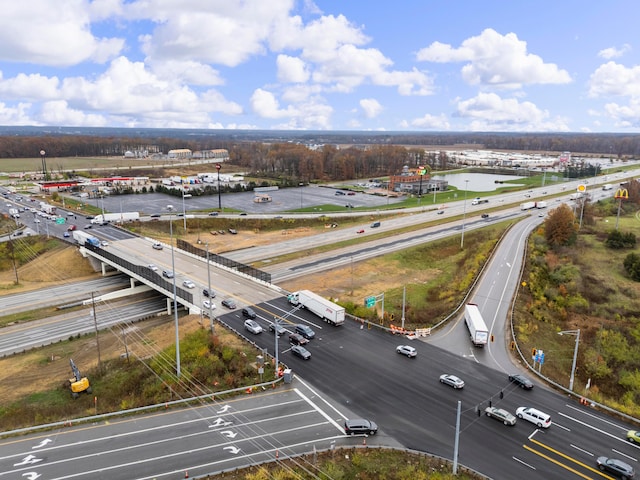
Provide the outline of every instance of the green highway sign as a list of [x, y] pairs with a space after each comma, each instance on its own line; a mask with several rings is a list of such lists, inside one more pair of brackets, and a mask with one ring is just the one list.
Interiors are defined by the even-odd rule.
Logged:
[[65, 224], [65, 218], [63, 217], [60, 217], [56, 218], [56, 224]]
[[377, 299], [373, 296], [370, 296], [365, 298], [364, 303], [365, 307], [370, 308], [374, 306], [375, 306], [376, 300]]

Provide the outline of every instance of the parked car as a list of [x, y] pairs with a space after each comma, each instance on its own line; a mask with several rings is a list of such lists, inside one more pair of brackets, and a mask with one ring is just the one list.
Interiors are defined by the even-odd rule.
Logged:
[[597, 463], [598, 467], [601, 471], [610, 473], [619, 476], [624, 480], [629, 480], [633, 478], [635, 474], [634, 469], [628, 464], [618, 459], [601, 456], [597, 458]]
[[308, 340], [310, 340], [314, 338], [315, 337], [315, 333], [309, 326], [302, 324], [297, 324], [295, 327], [295, 332], [301, 335]]
[[504, 425], [509, 425], [513, 426], [516, 422], [516, 417], [507, 411], [496, 407], [486, 407], [485, 412], [486, 416], [500, 421], [504, 423]]
[[360, 434], [364, 434], [373, 435], [377, 433], [378, 427], [374, 422], [369, 420], [363, 419], [349, 419], [344, 422], [345, 434], [349, 435]]
[[234, 300], [231, 298], [226, 298], [221, 302], [223, 306], [230, 309], [234, 309], [236, 308], [236, 304]]
[[254, 319], [258, 316], [257, 315], [254, 310], [250, 307], [246, 307], [242, 309], [242, 314], [244, 317], [248, 317], [250, 319]]
[[158, 242], [154, 242], [156, 243], [153, 243], [152, 248], [158, 250], [162, 250], [163, 248], [162, 244]]
[[245, 329], [254, 334], [258, 334], [262, 333], [263, 329], [262, 328], [256, 321], [250, 319], [246, 319], [248, 320], [245, 320], [244, 325]]
[[289, 343], [293, 345], [304, 345], [310, 342], [309, 341], [308, 339], [297, 333], [293, 333], [289, 335]]
[[184, 280], [182, 283], [182, 285], [186, 288], [192, 289], [195, 288], [195, 283], [190, 280]]
[[291, 352], [295, 355], [305, 360], [309, 360], [311, 358], [311, 354], [305, 347], [298, 345], [292, 345], [291, 348]]
[[461, 389], [465, 386], [465, 382], [458, 377], [454, 375], [448, 374], [442, 374], [439, 378], [441, 383], [448, 385], [456, 389]]
[[216, 305], [210, 300], [206, 300], [206, 298], [203, 302], [203, 307], [207, 310], [212, 310], [216, 309]]
[[216, 296], [216, 295], [215, 291], [208, 289], [203, 289], [204, 290], [202, 292], [203, 296], [210, 298], [215, 298]]
[[230, 228], [228, 229], [229, 233], [230, 233], [234, 235], [237, 234], [237, 230], [232, 228]]
[[532, 382], [527, 378], [522, 375], [518, 374], [511, 374], [508, 378], [510, 382], [511, 382], [520, 387], [527, 390], [531, 390], [534, 386]]
[[163, 269], [162, 276], [169, 279], [170, 279], [174, 277], [174, 273], [172, 271], [164, 270]]
[[524, 419], [534, 424], [539, 428], [548, 428], [551, 424], [551, 417], [547, 414], [536, 409], [532, 407], [519, 407], [516, 411], [516, 416], [521, 419]]
[[410, 358], [414, 358], [417, 356], [417, 352], [415, 348], [407, 345], [401, 345], [396, 347], [396, 352], [400, 354], [405, 355]]
[[287, 331], [282, 325], [274, 323], [270, 323], [269, 326], [269, 331], [273, 333], [277, 331], [278, 336], [280, 336], [284, 335]]

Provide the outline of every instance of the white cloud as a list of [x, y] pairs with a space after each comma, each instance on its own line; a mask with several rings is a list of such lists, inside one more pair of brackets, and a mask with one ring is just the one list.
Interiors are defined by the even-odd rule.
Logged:
[[479, 36], [471, 37], [463, 41], [459, 48], [437, 42], [428, 47], [421, 49], [415, 57], [420, 61], [428, 61], [440, 63], [467, 62], [463, 67], [461, 72], [464, 80], [471, 85], [481, 85], [508, 88], [519, 88], [523, 85], [532, 84], [565, 84], [571, 81], [569, 74], [552, 63], [546, 63], [538, 56], [527, 52], [526, 42], [519, 40], [516, 34], [512, 33], [503, 36], [492, 29], [485, 29]]
[[450, 124], [446, 116], [442, 114], [435, 116], [430, 114], [426, 114], [422, 117], [416, 118], [410, 121], [405, 121], [401, 122], [401, 128], [415, 128], [423, 130], [431, 130], [442, 131], [450, 129]]
[[250, 100], [251, 106], [254, 112], [256, 112], [260, 117], [267, 118], [281, 118], [295, 115], [295, 111], [291, 108], [287, 109], [280, 109], [279, 103], [274, 94], [260, 88], [255, 90]]
[[2, 74], [0, 72], [0, 95], [5, 99], [24, 99], [36, 101], [46, 99], [54, 99], [59, 98], [59, 80], [55, 77], [49, 78], [39, 74], [26, 75], [21, 73], [12, 78], [6, 79], [2, 78]]
[[0, 102], [0, 125], [41, 125], [41, 122], [34, 122], [30, 115], [30, 110], [32, 106], [30, 103], [20, 103], [15, 106], [9, 106], [4, 103]]
[[69, 108], [67, 102], [63, 100], [44, 102], [39, 116], [43, 123], [51, 125], [70, 126], [89, 126], [102, 127], [108, 125], [108, 120], [101, 115], [87, 114], [80, 110]]
[[2, 15], [5, 20], [0, 31], [0, 58], [4, 60], [52, 66], [71, 66], [87, 61], [103, 63], [118, 55], [124, 49], [124, 39], [115, 37], [107, 38], [98, 38], [92, 34], [89, 14], [87, 10], [87, 2], [80, 0], [58, 0], [54, 2], [46, 0], [32, 0], [28, 1], [2, 1]]
[[278, 80], [285, 83], [302, 83], [307, 82], [310, 76], [309, 73], [306, 69], [305, 63], [302, 59], [285, 55], [278, 55], [276, 62], [278, 71]]
[[607, 62], [596, 69], [596, 70], [591, 76], [589, 82], [589, 97], [612, 96], [627, 96], [636, 97], [640, 96], [640, 66], [629, 68], [614, 62]]
[[640, 127], [640, 98], [634, 98], [629, 101], [628, 105], [621, 105], [614, 103], [606, 104], [604, 108], [604, 115], [614, 120], [615, 126], [626, 129], [631, 127], [636, 128]]
[[382, 112], [383, 108], [381, 104], [375, 99], [369, 98], [365, 99], [361, 99], [359, 104], [367, 118], [374, 118], [378, 116]]
[[287, 118], [286, 122], [273, 126], [273, 128], [280, 129], [331, 129], [330, 119], [333, 112], [332, 107], [324, 103], [322, 99], [318, 97], [311, 97], [304, 102], [301, 102], [295, 105], [289, 105], [285, 108], [281, 108], [280, 104], [275, 95], [271, 92], [261, 89], [257, 89], [251, 97], [251, 104], [253, 111], [264, 118], [282, 119]]
[[479, 93], [476, 97], [458, 102], [456, 116], [471, 120], [469, 129], [473, 131], [569, 131], [568, 127], [563, 119], [558, 118], [549, 120], [549, 112], [541, 110], [534, 104], [530, 102], [521, 102], [514, 98], [504, 99], [493, 93]]
[[607, 60], [620, 57], [631, 50], [631, 46], [628, 44], [624, 44], [621, 48], [614, 47], [610, 47], [602, 50], [598, 52], [598, 56]]

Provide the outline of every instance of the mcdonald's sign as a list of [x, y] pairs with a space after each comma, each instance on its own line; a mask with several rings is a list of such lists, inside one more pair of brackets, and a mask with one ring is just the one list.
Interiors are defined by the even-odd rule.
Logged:
[[623, 199], [628, 200], [629, 196], [628, 190], [624, 188], [619, 188], [615, 193], [614, 198], [617, 199]]

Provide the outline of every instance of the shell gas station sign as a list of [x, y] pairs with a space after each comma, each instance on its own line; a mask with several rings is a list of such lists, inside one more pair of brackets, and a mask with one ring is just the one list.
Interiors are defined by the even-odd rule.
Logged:
[[585, 193], [587, 188], [586, 185], [582, 184], [581, 184], [577, 186], [576, 191], [579, 193]]

